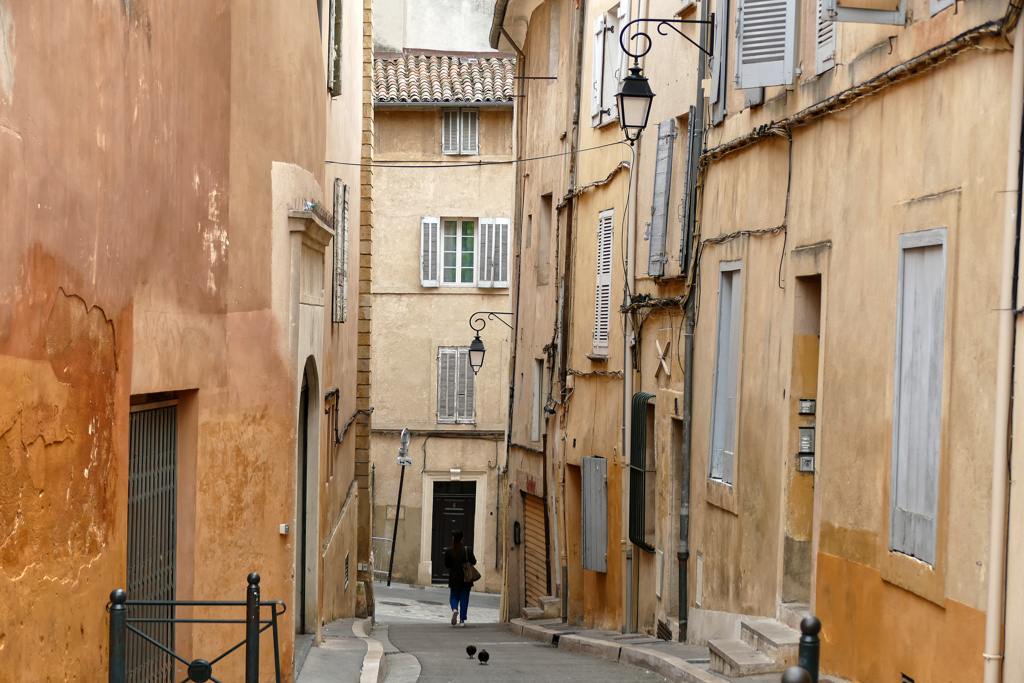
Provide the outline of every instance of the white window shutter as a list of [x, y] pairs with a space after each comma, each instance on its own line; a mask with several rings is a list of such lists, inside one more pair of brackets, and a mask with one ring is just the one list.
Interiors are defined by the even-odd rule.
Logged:
[[[619, 89], [621, 79], [626, 73], [619, 73], [624, 63], [624, 57], [619, 42], [619, 30], [623, 24], [619, 13], [613, 16], [609, 13], [606, 17], [606, 31], [604, 79], [602, 98], [602, 106], [606, 113], [602, 116], [602, 124], [616, 120], [618, 116], [617, 101], [615, 97]], [[617, 11], [628, 11], [628, 4], [624, 8], [621, 2]]]
[[447, 110], [443, 112], [442, 127], [442, 150], [443, 154], [455, 155], [460, 153], [459, 134], [459, 127], [460, 119], [458, 110]]
[[[623, 51], [621, 46], [623, 42], [629, 45], [629, 36], [627, 35], [624, 41], [620, 40], [620, 31], [629, 23], [631, 15], [631, 5], [630, 0], [620, 0], [617, 13], [617, 22], [615, 31], [612, 35], [614, 42], [614, 53], [619, 56], [619, 64], [617, 70], [617, 81], [614, 91], [606, 95], [617, 109], [617, 101], [614, 96], [621, 90], [622, 80], [628, 75], [629, 61], [628, 55]], [[632, 30], [637, 30], [642, 24], [637, 24]]]
[[457, 379], [458, 351], [456, 347], [440, 347], [438, 353], [437, 411], [437, 423], [456, 423], [456, 401]]
[[461, 114], [460, 137], [460, 153], [464, 155], [475, 155], [479, 154], [479, 125], [478, 112], [475, 110], [463, 110]]
[[676, 134], [675, 119], [669, 119], [659, 123], [655, 167], [655, 172], [649, 250], [648, 276], [662, 277], [665, 272], [667, 228], [674, 142]]
[[596, 277], [595, 316], [593, 338], [594, 354], [604, 354], [608, 353], [609, 343], [609, 333], [611, 309], [612, 259], [614, 236], [614, 210], [607, 210], [599, 214]]
[[479, 228], [477, 270], [477, 286], [484, 288], [493, 287], [494, 237], [494, 218], [479, 218]]
[[794, 75], [796, 7], [796, 0], [739, 0], [737, 11], [737, 88], [742, 89], [793, 84]]
[[348, 215], [349, 187], [340, 179], [335, 179], [334, 194], [334, 205], [336, 234], [334, 238], [334, 263], [333, 314], [332, 319], [334, 323], [343, 323], [347, 321], [348, 265]]
[[457, 361], [457, 375], [456, 422], [466, 424], [475, 424], [475, 375], [469, 363], [468, 347], [458, 348]]
[[509, 288], [509, 282], [510, 257], [509, 252], [510, 236], [510, 220], [506, 218], [494, 218], [494, 224], [493, 243], [494, 247], [493, 251], [494, 255], [493, 260], [492, 286], [496, 288]]
[[601, 12], [595, 20], [592, 72], [593, 70], [592, 87], [592, 107], [591, 112], [593, 128], [601, 124], [604, 82], [605, 42], [605, 15]]
[[328, 39], [328, 57], [327, 61], [328, 77], [328, 89], [333, 93], [335, 82], [335, 60], [337, 52], [335, 42], [336, 18], [336, 0], [329, 0], [329, 6]]
[[421, 222], [421, 287], [439, 287], [439, 233], [440, 217], [422, 217]]
[[[868, 23], [903, 26], [906, 19], [906, 0], [842, 0], [842, 6], [838, 6], [837, 0], [823, 0], [823, 15], [835, 22]], [[933, 4], [933, 13], [942, 9], [936, 10]]]
[[834, 67], [836, 63], [836, 24], [824, 14], [823, 0], [817, 0], [817, 25], [815, 55], [815, 74], [819, 75]]

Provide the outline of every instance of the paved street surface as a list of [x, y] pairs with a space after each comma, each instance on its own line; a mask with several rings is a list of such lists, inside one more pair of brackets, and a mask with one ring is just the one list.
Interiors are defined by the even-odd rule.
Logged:
[[[424, 624], [403, 623], [389, 625], [390, 642], [401, 651], [415, 656], [421, 667], [418, 683], [493, 683], [556, 680], [560, 683], [599, 683], [603, 682], [630, 683], [663, 683], [664, 679], [637, 668], [565, 651], [542, 644], [534, 640], [513, 635], [504, 624], [482, 624], [456, 629], [447, 624]], [[489, 652], [491, 658], [486, 666], [467, 656], [465, 649], [470, 643]]]
[[[376, 582], [374, 586], [376, 605], [375, 620], [380, 623], [442, 623], [450, 625], [451, 610], [449, 604], [449, 588], [442, 586], [432, 587], [414, 586], [394, 583], [389, 587], [383, 582]], [[473, 592], [470, 597], [468, 620], [470, 624], [496, 623], [499, 617], [500, 595]]]
[[303, 662], [297, 657], [296, 666], [299, 670], [298, 683], [357, 683], [367, 649], [367, 642], [355, 636], [352, 627], [356, 619], [341, 619], [325, 626], [323, 630], [323, 642], [317, 647], [310, 648]]

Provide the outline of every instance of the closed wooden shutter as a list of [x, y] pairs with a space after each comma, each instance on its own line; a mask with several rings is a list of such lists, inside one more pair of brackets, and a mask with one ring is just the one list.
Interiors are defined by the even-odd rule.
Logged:
[[460, 154], [459, 130], [460, 118], [460, 112], [457, 110], [448, 110], [443, 112], [442, 127], [442, 150], [444, 154], [455, 155]]
[[440, 347], [438, 354], [437, 409], [437, 423], [455, 423], [457, 414], [456, 405], [457, 372], [458, 358], [458, 349], [454, 347]]
[[539, 598], [548, 595], [548, 581], [546, 539], [546, 519], [543, 499], [527, 494], [524, 497], [525, 560], [524, 565], [526, 605], [535, 607], [539, 606]]
[[737, 89], [742, 89], [793, 84], [794, 74], [796, 0], [739, 0], [737, 12]]
[[456, 378], [457, 394], [455, 401], [456, 405], [456, 422], [468, 424], [475, 423], [475, 374], [469, 364], [469, 352], [468, 347], [460, 347], [457, 351]]
[[494, 270], [494, 255], [495, 229], [494, 218], [479, 218], [479, 230], [477, 270], [477, 287], [488, 288], [493, 286]]
[[594, 354], [607, 354], [610, 318], [612, 276], [612, 259], [614, 235], [614, 210], [605, 210], [599, 216], [596, 273], [595, 317], [593, 338]]
[[334, 323], [345, 323], [347, 318], [348, 250], [348, 203], [349, 187], [343, 183], [341, 179], [335, 179], [334, 194], [334, 205], [336, 234], [334, 238], [333, 300], [332, 319]]
[[438, 267], [439, 261], [439, 231], [440, 217], [422, 217], [421, 222], [421, 286], [426, 287], [439, 287]]
[[582, 457], [582, 532], [583, 552], [582, 565], [584, 569], [607, 573], [608, 522], [607, 505], [607, 460], [601, 456]]
[[509, 246], [510, 220], [506, 218], [494, 218], [495, 229], [494, 234], [494, 244], [493, 279], [492, 286], [496, 288], [509, 288]]
[[478, 112], [475, 110], [463, 110], [461, 113], [461, 124], [459, 133], [460, 141], [460, 153], [466, 155], [474, 155], [479, 154], [479, 125]]
[[675, 134], [675, 119], [669, 119], [659, 123], [656, 158], [649, 251], [648, 276], [659, 277], [664, 275], [666, 256], [667, 224], [669, 205], [669, 191], [671, 180], [673, 151]]
[[696, 125], [697, 112], [695, 106], [690, 106], [689, 110], [687, 128], [687, 147], [681, 213], [681, 239], [679, 255], [680, 274], [685, 275], [688, 271], [692, 254], [693, 227], [694, 223], [693, 207], [695, 203], [695, 184], [697, 163], [700, 153], [702, 132]]
[[836, 24], [824, 13], [823, 0], [817, 0], [817, 16], [816, 51], [816, 76], [824, 73], [835, 66], [836, 44]]
[[711, 91], [709, 95], [709, 100], [712, 107], [712, 123], [717, 125], [724, 119], [726, 112], [726, 98], [727, 84], [725, 76], [728, 59], [729, 32], [725, 30], [729, 23], [729, 0], [716, 0], [716, 9], [714, 17], [714, 44], [711, 71]]

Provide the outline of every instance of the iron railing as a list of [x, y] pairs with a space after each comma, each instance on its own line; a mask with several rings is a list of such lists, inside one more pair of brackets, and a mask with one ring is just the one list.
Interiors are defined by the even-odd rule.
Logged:
[[374, 579], [386, 580], [389, 572], [389, 564], [391, 556], [392, 543], [392, 539], [380, 537], [372, 537], [372, 555]]
[[[286, 612], [286, 604], [281, 601], [260, 601], [260, 576], [254, 572], [247, 577], [246, 601], [129, 600], [126, 591], [118, 588], [112, 592], [106, 608], [110, 615], [108, 683], [128, 683], [127, 648], [128, 634], [132, 633], [187, 667], [188, 676], [183, 681], [224, 683], [213, 676], [213, 666], [238, 649], [245, 645], [245, 683], [259, 683], [260, 633], [272, 628], [276, 679], [277, 683], [281, 683], [278, 624], [278, 617]], [[153, 623], [226, 624], [245, 624], [245, 638], [212, 660], [196, 659], [189, 661], [134, 626]], [[245, 607], [245, 619], [190, 619], [135, 617], [129, 615], [133, 607], [145, 609], [156, 607]], [[271, 611], [269, 618], [261, 619], [262, 607], [269, 607]]]

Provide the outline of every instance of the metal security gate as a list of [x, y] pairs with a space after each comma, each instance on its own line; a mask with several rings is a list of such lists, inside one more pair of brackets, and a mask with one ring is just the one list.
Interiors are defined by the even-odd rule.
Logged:
[[547, 555], [547, 542], [546, 519], [543, 499], [524, 493], [525, 549], [525, 563], [524, 570], [526, 607], [540, 607], [539, 598], [549, 594]]
[[[176, 404], [157, 408], [140, 407], [130, 414], [130, 436], [128, 503], [128, 540], [127, 595], [130, 600], [175, 600], [177, 461]], [[168, 655], [141, 638], [133, 638], [128, 641], [127, 664], [128, 681], [134, 683], [165, 683], [173, 680], [174, 662]], [[174, 650], [174, 623], [138, 623], [139, 630], [169, 649]], [[133, 618], [174, 619], [174, 606], [134, 606], [131, 614]]]

